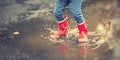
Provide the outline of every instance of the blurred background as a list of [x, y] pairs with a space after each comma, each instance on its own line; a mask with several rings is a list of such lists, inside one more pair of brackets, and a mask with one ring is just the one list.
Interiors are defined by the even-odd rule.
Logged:
[[[53, 44], [50, 44], [48, 40], [49, 40], [48, 37], [51, 33], [51, 31], [55, 31], [57, 29], [57, 25], [55, 21], [56, 20], [54, 16], [53, 15], [53, 11], [55, 4], [55, 0], [11, 0], [0, 0], [0, 60], [80, 60], [78, 55], [76, 51], [78, 51], [76, 47], [71, 47], [62, 46], [70, 50], [67, 56], [61, 53], [58, 46]], [[87, 22], [87, 26], [90, 33], [90, 35], [99, 35], [104, 37], [100, 37], [100, 41], [96, 41], [99, 43], [100, 47], [93, 50], [89, 50], [88, 56], [87, 60], [119, 60], [120, 58], [120, 45], [119, 47], [120, 41], [120, 4], [120, 0], [83, 0], [82, 10], [86, 21]], [[76, 24], [69, 10], [69, 7], [67, 7], [65, 12], [69, 17], [69, 28], [70, 32], [69, 34], [78, 35], [75, 33], [71, 33], [73, 31], [70, 29], [76, 30], [73, 32], [77, 32], [76, 29]]]

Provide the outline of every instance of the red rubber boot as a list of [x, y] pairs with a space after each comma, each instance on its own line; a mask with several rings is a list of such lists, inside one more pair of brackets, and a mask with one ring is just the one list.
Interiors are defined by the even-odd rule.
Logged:
[[63, 21], [58, 22], [58, 31], [55, 33], [51, 35], [51, 38], [55, 39], [53, 38], [58, 38], [62, 36], [65, 36], [67, 34], [68, 30], [67, 25], [68, 27], [68, 17], [65, 17]]

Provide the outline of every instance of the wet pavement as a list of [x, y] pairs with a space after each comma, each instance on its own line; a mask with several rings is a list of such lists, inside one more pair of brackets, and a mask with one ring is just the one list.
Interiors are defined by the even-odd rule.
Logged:
[[[10, 37], [3, 38], [5, 39], [1, 38], [0, 43], [0, 59], [3, 60], [79, 60], [80, 56], [79, 55], [79, 49], [76, 45], [78, 44], [76, 43], [77, 44], [69, 43], [71, 42], [70, 40], [69, 38], [68, 40], [69, 42], [68, 42], [64, 44], [53, 44], [49, 42], [48, 36], [50, 35], [50, 31], [46, 28], [54, 28], [56, 27], [50, 25], [56, 23], [52, 21], [45, 21], [39, 18], [35, 18], [37, 19], [33, 19], [25, 21], [15, 24], [12, 24], [15, 26], [10, 28], [12, 29], [9, 31], [10, 30], [6, 31], [8, 32], [12, 35], [7, 35]], [[94, 50], [91, 50], [91, 47], [88, 51], [88, 55], [87, 60], [110, 60], [112, 56], [113, 52], [112, 50], [107, 50], [108, 46], [106, 43], [102, 45], [98, 48]], [[17, 35], [12, 34], [16, 31], [20, 33]], [[4, 34], [9, 34], [7, 33], [5, 32]], [[72, 40], [74, 39], [73, 37]], [[74, 40], [73, 42], [75, 42]]]

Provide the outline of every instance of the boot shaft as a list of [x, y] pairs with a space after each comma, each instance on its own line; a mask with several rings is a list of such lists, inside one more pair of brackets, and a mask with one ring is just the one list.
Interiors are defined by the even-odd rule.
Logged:
[[86, 25], [86, 23], [84, 22], [80, 24], [78, 24], [78, 28], [79, 34], [85, 33], [84, 34], [88, 35], [88, 31]]
[[66, 34], [68, 31], [68, 17], [64, 17], [66, 18], [62, 21], [58, 22], [58, 30], [62, 32], [64, 34]]
[[86, 30], [87, 29], [86, 24], [84, 21], [83, 23], [79, 24], [78, 25], [78, 30], [81, 31]]

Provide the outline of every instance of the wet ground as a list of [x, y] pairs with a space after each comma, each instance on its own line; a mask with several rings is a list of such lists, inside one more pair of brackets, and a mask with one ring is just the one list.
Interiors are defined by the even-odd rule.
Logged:
[[[32, 19], [27, 21], [19, 22], [21, 23], [13, 24], [13, 25], [10, 29], [12, 30], [8, 31], [11, 35], [6, 36], [8, 37], [2, 35], [9, 34], [5, 31], [3, 31], [1, 35], [2, 36], [3, 36], [0, 41], [0, 59], [3, 60], [79, 60], [79, 48], [75, 45], [77, 45], [77, 43], [75, 44], [75, 41], [72, 40], [76, 40], [76, 38], [68, 37], [71, 38], [67, 40], [74, 42], [74, 43], [69, 43], [71, 42], [66, 43], [66, 45], [63, 44], [59, 45], [50, 43], [48, 37], [50, 34], [50, 30], [47, 29], [49, 28], [53, 28], [55, 27], [50, 25], [55, 23], [56, 22], [49, 21], [45, 21], [39, 18], [35, 18], [37, 19]], [[110, 49], [109, 51], [108, 46], [105, 42], [104, 44], [102, 44], [99, 48], [92, 50], [92, 48], [91, 47], [88, 51], [88, 55], [87, 60], [110, 60], [113, 55], [113, 50]], [[17, 35], [12, 34], [17, 31], [18, 32], [20, 33]], [[65, 49], [68, 51], [63, 51]]]
[[[68, 40], [68, 42], [64, 44], [53, 44], [49, 42], [48, 36], [57, 28], [57, 24], [54, 22], [56, 21], [50, 20], [55, 18], [52, 16], [46, 16], [49, 17], [51, 19], [44, 18], [46, 17], [38, 17], [32, 18], [15, 23], [11, 23], [5, 26], [0, 26], [0, 60], [80, 60], [80, 58], [79, 49], [75, 40], [78, 38], [76, 36], [74, 37], [70, 35], [74, 34], [72, 35], [77, 35], [76, 32], [76, 22], [70, 22], [74, 19], [70, 16], [69, 21], [69, 30], [70, 32], [68, 36], [69, 36], [67, 40]], [[116, 12], [110, 12], [112, 11], [116, 11], [113, 9], [105, 9], [106, 7], [102, 4], [104, 4], [103, 2], [99, 3], [91, 4], [89, 4], [94, 2], [88, 2], [88, 6], [86, 3], [84, 6], [83, 10], [86, 20], [89, 32], [96, 32], [93, 35], [92, 33], [89, 35], [89, 39], [93, 40], [95, 36], [100, 37], [98, 36], [104, 35], [101, 40], [110, 40], [110, 42], [106, 42], [101, 43], [99, 47], [92, 50], [93, 46], [90, 46], [89, 50], [88, 48], [88, 53], [87, 60], [119, 60], [120, 57], [119, 56], [120, 54], [118, 53], [120, 49], [119, 48], [119, 32], [120, 32], [119, 27], [119, 23], [116, 23], [116, 21], [119, 22], [118, 15], [116, 16], [118, 17], [114, 16]], [[111, 39], [106, 33], [105, 35], [101, 33], [101, 30], [96, 30], [97, 26], [98, 25], [102, 23], [105, 29], [102, 30], [103, 33], [103, 30], [109, 30], [109, 21], [114, 23], [112, 23], [112, 25], [114, 28], [112, 32], [113, 36]], [[71, 15], [69, 12], [69, 10], [66, 11], [68, 15]], [[112, 41], [113, 40], [118, 40], [118, 41]], [[113, 46], [115, 47], [111, 47], [111, 45]], [[46, 13], [49, 12], [48, 10]], [[103, 22], [104, 20], [105, 22], [105, 23]], [[99, 37], [98, 40], [100, 40]], [[95, 13], [97, 14], [92, 14]], [[75, 28], [75, 31], [72, 30], [74, 30]], [[113, 42], [112, 44], [111, 41]], [[72, 32], [74, 33], [71, 33]]]
[[[8, 35], [9, 37], [4, 36], [4, 40], [3, 37], [1, 38], [0, 43], [0, 59], [3, 60], [79, 60], [79, 48], [75, 45], [77, 45], [77, 43], [72, 45], [70, 43], [66, 43], [72, 46], [67, 47], [66, 45], [61, 45], [51, 44], [48, 39], [49, 34], [50, 36], [50, 31], [46, 29], [52, 26], [50, 25], [56, 23], [51, 21], [38, 20], [41, 18], [37, 18], [35, 19], [30, 19], [32, 20], [22, 22], [15, 24], [14, 25], [9, 32], [10, 33], [12, 34], [10, 35]], [[112, 56], [112, 55], [111, 51], [107, 51], [107, 53], [105, 50], [107, 46], [103, 45], [105, 47], [102, 47], [98, 49], [94, 50], [90, 50], [88, 57], [88, 60], [105, 60]], [[61, 48], [64, 49], [69, 49], [69, 51], [65, 52], [63, 52], [60, 50]], [[14, 35], [13, 33], [16, 31], [20, 32], [19, 33], [18, 35]], [[5, 32], [1, 33], [4, 34], [8, 34]], [[68, 55], [66, 58], [66, 54], [63, 53], [67, 53]], [[47, 27], [46, 25], [47, 23]]]

